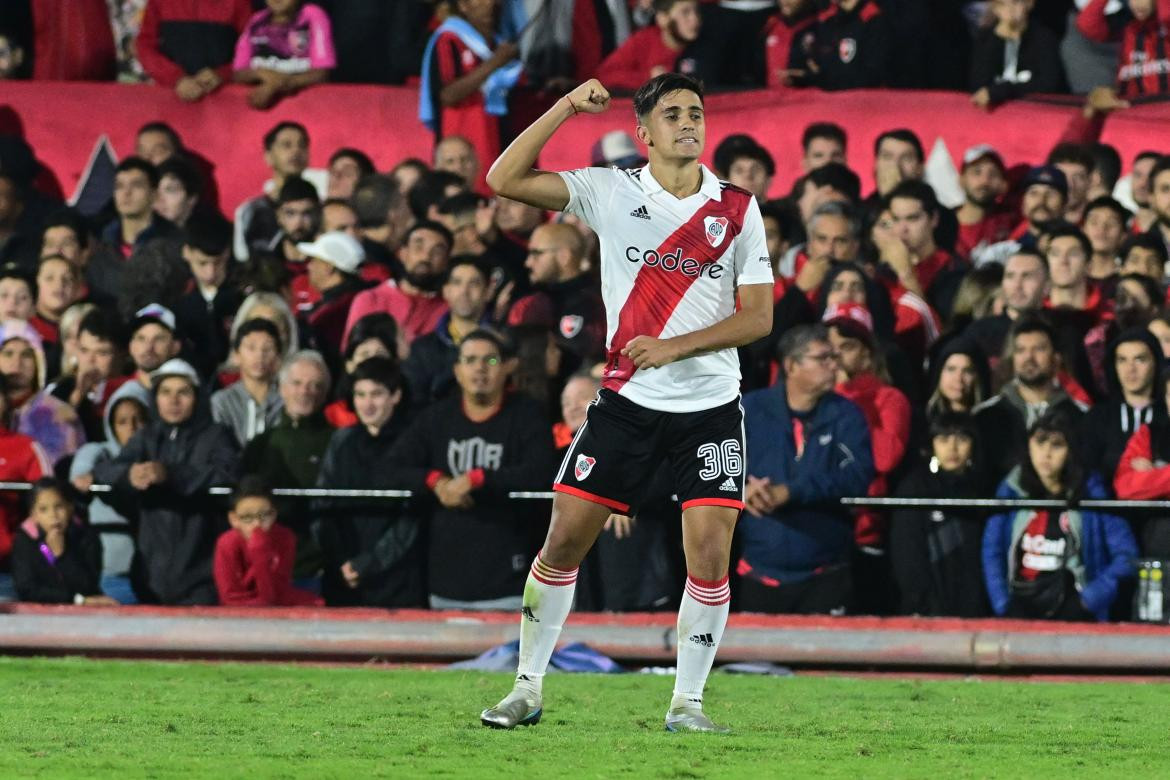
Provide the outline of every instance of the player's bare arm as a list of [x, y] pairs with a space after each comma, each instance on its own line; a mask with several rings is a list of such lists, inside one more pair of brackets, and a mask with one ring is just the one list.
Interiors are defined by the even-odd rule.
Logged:
[[486, 177], [488, 185], [499, 195], [542, 209], [561, 211], [566, 207], [570, 197], [568, 188], [559, 174], [533, 169], [540, 151], [560, 126], [577, 113], [601, 113], [609, 107], [610, 95], [597, 79], [591, 79], [577, 87], [561, 99], [515, 139], [492, 165]]
[[740, 309], [725, 320], [697, 331], [665, 339], [659, 339], [642, 335], [633, 338], [622, 348], [622, 354], [631, 359], [639, 369], [655, 368], [704, 353], [742, 346], [753, 342], [769, 334], [772, 328], [773, 284], [753, 284], [738, 287]]

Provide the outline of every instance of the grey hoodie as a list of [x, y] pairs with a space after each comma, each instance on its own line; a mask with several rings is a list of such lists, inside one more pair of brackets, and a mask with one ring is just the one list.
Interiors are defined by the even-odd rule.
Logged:
[[[89, 509], [90, 524], [100, 533], [103, 551], [102, 576], [126, 576], [129, 572], [134, 553], [134, 544], [131, 527], [128, 520], [113, 507], [101, 498], [101, 494], [93, 494]], [[103, 418], [105, 441], [88, 443], [82, 446], [75, 455], [71, 464], [69, 475], [70, 479], [92, 474], [97, 464], [115, 458], [121, 450], [112, 430], [112, 412], [120, 400], [133, 397], [141, 402], [148, 415], [151, 407], [151, 400], [149, 391], [132, 378], [116, 390], [108, 401]]]

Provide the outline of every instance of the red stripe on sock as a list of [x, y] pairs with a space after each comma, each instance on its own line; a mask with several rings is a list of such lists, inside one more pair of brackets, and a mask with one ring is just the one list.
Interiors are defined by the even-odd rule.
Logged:
[[688, 573], [688, 583], [692, 583], [697, 587], [704, 589], [717, 589], [727, 585], [729, 581], [729, 575], [724, 575], [721, 579], [709, 581], [700, 579]]

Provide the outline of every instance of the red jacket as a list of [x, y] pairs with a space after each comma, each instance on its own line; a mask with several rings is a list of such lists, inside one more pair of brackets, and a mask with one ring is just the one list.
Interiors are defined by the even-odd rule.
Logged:
[[[864, 374], [838, 385], [834, 391], [856, 404], [862, 411], [869, 428], [876, 475], [868, 490], [869, 496], [884, 496], [888, 493], [887, 476], [901, 463], [909, 443], [912, 412], [909, 401], [903, 393], [872, 374]], [[857, 545], [881, 547], [885, 536], [886, 518], [874, 510], [864, 509], [856, 514], [854, 537]]]
[[811, 29], [816, 21], [816, 16], [812, 15], [792, 23], [784, 19], [779, 13], [769, 19], [764, 29], [764, 40], [766, 71], [765, 85], [774, 89], [782, 89], [788, 86], [782, 78], [781, 72], [789, 69], [793, 43], [806, 34], [811, 34]]
[[621, 47], [610, 54], [597, 68], [597, 77], [607, 89], [635, 90], [651, 78], [650, 69], [659, 66], [673, 72], [681, 53], [670, 48], [662, 41], [662, 31], [654, 24], [632, 34]]
[[226, 50], [226, 59], [221, 63], [207, 63], [225, 83], [230, 81], [232, 72], [231, 61], [235, 40], [242, 32], [252, 13], [251, 3], [247, 0], [151, 0], [146, 4], [136, 45], [138, 58], [147, 74], [159, 85], [173, 87], [181, 78], [192, 73], [190, 67], [184, 68], [177, 59], [190, 59], [193, 66], [208, 55], [206, 43], [231, 34], [230, 44]]
[[275, 523], [267, 532], [255, 529], [247, 540], [234, 528], [221, 535], [217, 541], [214, 557], [214, 577], [221, 603], [226, 606], [323, 606], [323, 600], [314, 594], [292, 587], [291, 581], [296, 547], [296, 538], [292, 531]]
[[1155, 11], [1149, 19], [1140, 22], [1133, 18], [1118, 33], [1109, 22], [1104, 10], [1109, 0], [1092, 0], [1081, 11], [1077, 19], [1077, 27], [1087, 39], [1103, 42], [1120, 38], [1121, 50], [1117, 76], [1117, 89], [1120, 96], [1126, 99], [1153, 97], [1170, 97], [1170, 0], [1157, 0]]
[[80, 81], [111, 81], [116, 76], [116, 52], [113, 32], [106, 0], [31, 0], [34, 33], [33, 49], [35, 53], [33, 72], [33, 80]]
[[1157, 467], [1144, 471], [1135, 470], [1132, 464], [1135, 459], [1143, 458], [1153, 463], [1155, 459], [1153, 454], [1150, 425], [1143, 425], [1131, 436], [1119, 462], [1113, 483], [1117, 498], [1127, 500], [1147, 500], [1170, 498], [1170, 466]]
[[[52, 474], [52, 468], [45, 453], [33, 439], [23, 434], [11, 432], [0, 426], [0, 482], [34, 482], [44, 476]], [[20, 508], [20, 494], [0, 490], [0, 560], [8, 558], [12, 545], [12, 536], [22, 519]]]

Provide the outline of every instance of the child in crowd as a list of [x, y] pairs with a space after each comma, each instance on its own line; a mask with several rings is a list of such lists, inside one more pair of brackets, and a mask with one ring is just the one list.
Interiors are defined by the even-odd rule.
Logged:
[[[1122, 518], [1097, 511], [1071, 508], [1063, 511], [1022, 509], [994, 515], [988, 520], [983, 539], [984, 580], [995, 615], [1029, 619], [1106, 620], [1117, 594], [1120, 579], [1133, 576], [1138, 547], [1128, 524]], [[1043, 414], [1029, 429], [1027, 454], [1000, 485], [996, 498], [1013, 499], [1023, 498], [1074, 500], [1107, 498], [1104, 484], [1096, 473], [1086, 474], [1076, 452], [1076, 423], [1067, 411], [1060, 409]]]
[[296, 547], [296, 538], [293, 532], [277, 522], [277, 511], [268, 488], [261, 478], [250, 475], [242, 479], [232, 494], [228, 517], [231, 528], [220, 536], [216, 544], [214, 560], [214, 577], [221, 604], [228, 606], [317, 606], [325, 604], [323, 600], [312, 593], [294, 588], [291, 583]]
[[101, 593], [100, 582], [102, 548], [99, 536], [74, 516], [74, 508], [65, 486], [54, 478], [47, 477], [36, 481], [32, 490], [30, 516], [21, 526], [14, 539], [12, 554], [12, 570], [17, 594], [21, 600], [44, 603], [71, 603], [79, 605], [105, 606], [116, 605], [116, 601]]

